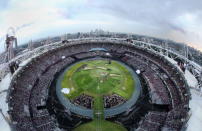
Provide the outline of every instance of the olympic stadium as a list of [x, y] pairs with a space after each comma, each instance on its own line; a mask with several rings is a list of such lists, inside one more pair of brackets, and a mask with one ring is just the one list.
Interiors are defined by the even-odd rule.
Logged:
[[[200, 73], [200, 66], [185, 58], [175, 52], [154, 44], [136, 40], [131, 38], [120, 35], [119, 38], [115, 37], [100, 36], [94, 37], [80, 37], [72, 39], [64, 38], [50, 42], [42, 42], [39, 44], [29, 44], [23, 49], [8, 46], [7, 52], [1, 54], [1, 83], [5, 80], [8, 74], [12, 75], [10, 82], [8, 85], [6, 100], [8, 107], [6, 120], [11, 130], [20, 131], [108, 131], [134, 131], [183, 131], [187, 129], [189, 121], [192, 116], [190, 113], [190, 101], [192, 97], [190, 90], [190, 83], [187, 79], [185, 73], [187, 69], [196, 80], [200, 87], [201, 77], [197, 77]], [[184, 63], [189, 64], [189, 69], [183, 66]], [[16, 39], [7, 39], [11, 41]], [[176, 61], [177, 64], [172, 63]]]

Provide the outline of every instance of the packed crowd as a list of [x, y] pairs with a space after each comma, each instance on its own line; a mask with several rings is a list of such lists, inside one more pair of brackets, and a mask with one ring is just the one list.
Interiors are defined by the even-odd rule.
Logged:
[[162, 126], [163, 126], [166, 119], [167, 113], [165, 112], [156, 112], [152, 111], [150, 112], [145, 116], [144, 120], [140, 121], [139, 125], [140, 125], [138, 129], [136, 130], [140, 131], [145, 130], [143, 131], [147, 130], [156, 131], [160, 130]]
[[153, 99], [151, 99], [153, 103], [160, 104], [171, 104], [170, 101], [169, 95], [167, 89], [166, 90], [165, 86], [160, 78], [156, 73], [156, 72], [153, 71], [148, 69], [149, 70], [147, 70], [144, 72], [143, 73], [144, 78], [145, 78], [148, 83], [150, 91], [151, 97]]
[[104, 108], [110, 108], [124, 103], [125, 102], [127, 101], [122, 97], [116, 94], [111, 94], [113, 95], [105, 96], [104, 97]]
[[[10, 89], [9, 108], [9, 113], [12, 117], [11, 118], [15, 125], [17, 130], [30, 130], [34, 127], [38, 130], [44, 129], [51, 130], [55, 128], [56, 128], [52, 118], [49, 114], [47, 110], [48, 109], [38, 110], [37, 107], [39, 106], [47, 104], [45, 103], [47, 99], [48, 93], [47, 95], [47, 90], [50, 85], [50, 84], [54, 77], [54, 74], [61, 70], [67, 64], [69, 64], [74, 60], [70, 57], [66, 59], [62, 60], [61, 55], [62, 53], [58, 53], [61, 54], [57, 56], [50, 53], [49, 56], [40, 56], [40, 57], [40, 58], [35, 59], [27, 65], [23, 67], [23, 69], [15, 76], [13, 76], [17, 78], [13, 81], [13, 86], [12, 84]], [[31, 109], [29, 110], [28, 110], [23, 107], [27, 106]], [[42, 59], [41, 57], [43, 57], [45, 57]], [[19, 88], [14, 88], [17, 87]]]
[[74, 103], [76, 105], [82, 106], [89, 109], [92, 109], [92, 102], [93, 98], [90, 96], [83, 94], [81, 95], [80, 95], [73, 100], [72, 99], [72, 103]]
[[179, 105], [175, 108], [168, 112], [165, 123], [163, 128], [166, 129], [168, 129], [176, 131], [180, 130], [184, 125], [184, 124], [186, 121], [188, 114], [189, 108], [182, 104], [180, 105]]
[[[133, 60], [129, 61], [134, 67], [140, 69], [143, 73], [144, 75], [149, 69], [149, 71], [153, 71], [152, 70], [158, 74], [160, 79], [162, 80], [172, 99], [172, 103], [174, 107], [175, 106], [179, 105], [179, 103], [183, 102], [186, 104], [188, 103], [190, 96], [189, 90], [184, 79], [184, 77], [181, 73], [176, 67], [166, 60], [161, 56], [156, 55], [158, 54], [153, 54], [147, 51], [140, 51], [136, 50], [136, 52], [134, 51], [129, 51], [130, 55], [132, 55], [139, 60], [137, 65]], [[151, 65], [154, 64], [159, 68], [156, 70], [151, 69]], [[168, 76], [165, 80], [160, 74], [163, 73]], [[147, 75], [148, 77], [150, 73], [147, 73]], [[163, 90], [163, 89], [164, 88], [160, 89]], [[165, 91], [166, 90], [162, 91], [165, 92]], [[142, 67], [140, 66], [143, 65]], [[152, 74], [153, 76], [153, 73]], [[168, 103], [168, 100], [167, 101]]]

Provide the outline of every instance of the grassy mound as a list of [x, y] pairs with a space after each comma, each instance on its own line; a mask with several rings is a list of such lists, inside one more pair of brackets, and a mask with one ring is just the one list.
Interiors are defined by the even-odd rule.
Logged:
[[123, 97], [125, 100], [130, 99], [135, 89], [134, 87], [135, 83], [132, 75], [126, 67], [122, 64], [116, 61], [110, 60], [89, 60], [85, 61], [79, 62], [70, 67], [65, 73], [64, 77], [62, 81], [62, 88], [66, 88], [70, 91], [68, 93], [64, 94], [69, 100], [73, 99], [82, 94], [85, 94], [93, 97], [93, 112], [94, 114], [93, 121], [90, 122], [85, 124], [80, 125], [73, 131], [126, 131], [126, 129], [121, 125], [108, 121], [105, 120], [104, 115], [104, 105], [103, 96], [105, 95], [109, 95], [116, 94]]

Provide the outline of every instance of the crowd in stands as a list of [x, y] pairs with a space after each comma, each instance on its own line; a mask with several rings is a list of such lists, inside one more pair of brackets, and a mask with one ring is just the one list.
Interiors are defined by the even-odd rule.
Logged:
[[148, 82], [151, 96], [152, 100], [153, 103], [160, 104], [170, 104], [170, 100], [168, 92], [159, 76], [157, 76], [157, 75], [154, 71], [150, 70], [145, 70], [147, 71], [143, 72], [143, 75], [147, 82]]
[[156, 112], [152, 111], [147, 114], [146, 115], [144, 118], [144, 120], [140, 121], [139, 126], [137, 130], [138, 131], [146, 131], [144, 130], [156, 131], [160, 130], [162, 126], [163, 126], [166, 119], [167, 113], [165, 112]]
[[[135, 57], [143, 60], [142, 64], [144, 69], [141, 71], [145, 71], [145, 65], [147, 70], [148, 69], [151, 67], [151, 63], [154, 64], [161, 69], [161, 71], [156, 73], [165, 73], [168, 77], [168, 78], [163, 80], [163, 81], [167, 88], [173, 100], [173, 106], [177, 106], [179, 103], [184, 102], [187, 104], [189, 100], [190, 96], [190, 94], [184, 78], [183, 74], [173, 65], [166, 60], [161, 56], [158, 56], [156, 53], [155, 55], [147, 51], [143, 51], [138, 50], [130, 52], [130, 54], [134, 54]], [[141, 66], [136, 66], [136, 67], [141, 69]], [[140, 64], [139, 60], [138, 63]], [[146, 59], [148, 60], [145, 60]], [[148, 62], [145, 62], [146, 61]]]
[[[50, 53], [49, 56], [40, 56], [40, 58], [35, 59], [27, 65], [23, 67], [23, 69], [16, 75], [12, 84], [10, 88], [9, 109], [9, 113], [12, 117], [11, 118], [12, 120], [16, 125], [17, 130], [19, 125], [20, 130], [30, 130], [34, 127], [38, 130], [46, 129], [47, 130], [51, 130], [55, 128], [56, 127], [51, 116], [49, 114], [47, 110], [48, 109], [38, 110], [37, 107], [38, 106], [44, 105], [48, 95], [47, 90], [50, 84], [54, 77], [54, 74], [61, 70], [62, 68], [68, 64], [69, 64], [74, 60], [70, 57], [65, 59], [66, 60], [61, 60], [61, 56], [62, 54], [57, 56]], [[31, 112], [27, 112], [24, 107], [29, 106]], [[44, 57], [44, 58], [43, 61], [41, 57]], [[25, 126], [20, 126], [23, 124]]]
[[127, 101], [122, 97], [116, 94], [111, 94], [113, 95], [104, 96], [104, 108], [110, 108], [124, 103], [125, 102]]
[[74, 103], [76, 105], [82, 106], [89, 109], [92, 109], [92, 102], [93, 98], [90, 96], [83, 94], [81, 95], [80, 95], [73, 100], [72, 99], [72, 103]]
[[163, 128], [166, 129], [168, 129], [176, 131], [180, 130], [184, 125], [184, 121], [185, 123], [188, 116], [188, 114], [189, 108], [182, 104], [179, 105], [175, 108], [168, 112], [165, 123]]

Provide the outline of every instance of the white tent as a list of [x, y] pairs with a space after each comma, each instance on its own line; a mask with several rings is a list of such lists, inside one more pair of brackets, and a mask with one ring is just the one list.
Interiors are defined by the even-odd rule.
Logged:
[[64, 88], [60, 91], [65, 94], [69, 94], [70, 90], [69, 88]]

